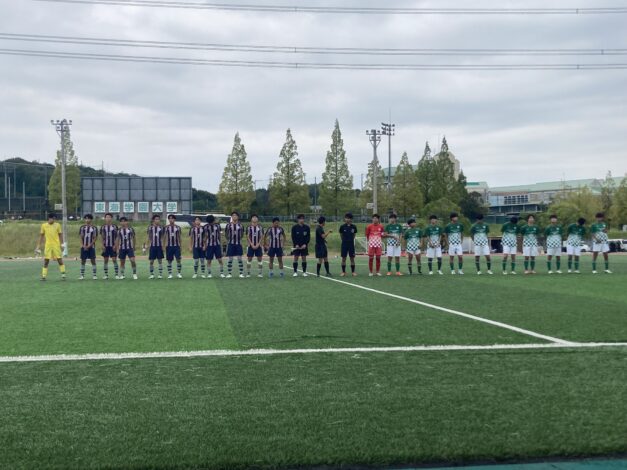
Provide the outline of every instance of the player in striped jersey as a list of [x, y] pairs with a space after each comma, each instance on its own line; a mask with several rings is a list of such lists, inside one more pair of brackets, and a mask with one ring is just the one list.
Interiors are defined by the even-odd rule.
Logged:
[[556, 274], [562, 274], [561, 267], [561, 254], [562, 250], [563, 228], [562, 226], [557, 224], [557, 215], [550, 215], [550, 224], [545, 228], [545, 232], [547, 252], [547, 264], [548, 274], [552, 274], [552, 257], [556, 258]]
[[204, 227], [205, 235], [205, 245], [207, 265], [207, 278], [212, 279], [212, 263], [214, 258], [217, 260], [220, 266], [220, 277], [225, 278], [224, 269], [221, 240], [221, 227], [212, 214], [206, 217], [207, 223]]
[[197, 216], [194, 220], [193, 224], [189, 231], [190, 245], [190, 251], [192, 252], [194, 261], [194, 273], [192, 277], [195, 280], [198, 276], [199, 264], [201, 269], [201, 278], [205, 278], [205, 247], [204, 249], [205, 241], [205, 229], [202, 227], [201, 218]]
[[172, 268], [172, 263], [176, 258], [177, 268], [177, 278], [182, 279], [181, 242], [181, 228], [176, 223], [176, 217], [173, 213], [168, 216], [168, 224], [165, 228], [166, 248], [166, 255], [168, 274], [168, 279], [173, 279]]
[[112, 223], [113, 221], [113, 215], [110, 213], [105, 213], [105, 225], [101, 226], [100, 233], [102, 240], [103, 250], [102, 255], [104, 259], [104, 275], [103, 279], [107, 280], [109, 270], [108, 266], [110, 258], [114, 266], [115, 278], [119, 279], [119, 268], [117, 260], [117, 243], [118, 227]]
[[263, 276], [263, 238], [264, 234], [263, 227], [259, 223], [258, 216], [254, 213], [251, 218], [251, 224], [247, 229], [247, 240], [248, 244], [247, 253], [247, 277], [251, 277], [251, 266], [253, 258], [256, 257], [258, 264], [258, 273], [257, 277], [262, 278]]
[[280, 219], [276, 217], [272, 220], [272, 225], [266, 232], [264, 238], [264, 244], [267, 249], [269, 260], [269, 276], [271, 279], [274, 275], [274, 259], [277, 258], [280, 272], [280, 277], [284, 278], [284, 267], [283, 263], [284, 247], [286, 239], [286, 235], [284, 229], [280, 225]]
[[98, 230], [97, 227], [93, 226], [93, 214], [86, 214], [84, 217], [85, 224], [79, 228], [79, 235], [81, 243], [80, 257], [81, 261], [80, 274], [79, 280], [84, 280], [85, 267], [87, 259], [91, 260], [92, 270], [92, 279], [97, 280], [96, 253], [95, 246], [98, 234]]
[[125, 271], [126, 259], [129, 258], [130, 260], [133, 273], [133, 279], [138, 280], [136, 260], [134, 251], [136, 243], [136, 235], [134, 229], [129, 226], [129, 220], [125, 217], [121, 217], [120, 220], [121, 227], [118, 233], [119, 247], [120, 271], [120, 275], [119, 279], [125, 279]]
[[163, 244], [164, 228], [161, 224], [161, 220], [160, 216], [156, 214], [152, 216], [152, 223], [147, 230], [149, 253], [150, 276], [149, 279], [155, 279], [154, 270], [154, 261], [157, 260], [159, 265], [158, 270], [158, 278], [162, 280], [163, 268], [163, 260], [164, 256], [163, 249]]
[[231, 215], [231, 221], [227, 224], [225, 232], [227, 240], [227, 255], [228, 259], [227, 268], [228, 271], [227, 278], [232, 278], [233, 257], [237, 257], [240, 272], [239, 277], [244, 279], [243, 256], [243, 249], [242, 245], [243, 227], [241, 223], [239, 223], [239, 213], [234, 211]]

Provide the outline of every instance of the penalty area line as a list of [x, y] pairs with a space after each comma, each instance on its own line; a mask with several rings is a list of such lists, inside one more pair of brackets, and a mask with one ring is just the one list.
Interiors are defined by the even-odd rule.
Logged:
[[341, 353], [345, 354], [370, 353], [461, 351], [505, 351], [524, 350], [602, 348], [619, 347], [627, 347], [627, 343], [572, 343], [568, 344], [554, 343], [541, 343], [537, 344], [506, 344], [484, 345], [447, 345], [380, 347], [322, 348], [302, 349], [261, 349], [239, 350], [215, 350], [193, 351], [108, 353], [65, 354], [22, 356], [0, 356], [0, 363], [55, 362], [87, 361], [148, 359], [181, 358], [224, 357], [271, 356], [324, 354]]

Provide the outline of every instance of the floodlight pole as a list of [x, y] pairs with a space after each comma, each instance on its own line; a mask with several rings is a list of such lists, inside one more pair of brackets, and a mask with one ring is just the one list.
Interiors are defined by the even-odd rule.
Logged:
[[61, 140], [61, 178], [62, 200], [62, 227], [63, 241], [65, 245], [63, 256], [67, 257], [68, 253], [67, 224], [68, 217], [67, 208], [66, 179], [66, 158], [65, 145], [66, 135], [69, 131], [70, 126], [72, 125], [72, 121], [64, 119], [62, 120], [51, 120], [51, 123], [54, 127]]
[[391, 192], [391, 186], [392, 188], [391, 179], [392, 160], [391, 155], [392, 155], [391, 148], [391, 139], [395, 134], [395, 124], [390, 122], [388, 123], [381, 123], [382, 128], [381, 129], [382, 135], [388, 136], [388, 167], [387, 180], [386, 184], [388, 193]]
[[373, 148], [373, 213], [374, 214], [378, 212], [378, 196], [377, 185], [378, 179], [378, 165], [377, 148], [380, 143], [381, 139], [381, 131], [376, 129], [367, 130], [365, 134], [369, 136], [369, 140]]

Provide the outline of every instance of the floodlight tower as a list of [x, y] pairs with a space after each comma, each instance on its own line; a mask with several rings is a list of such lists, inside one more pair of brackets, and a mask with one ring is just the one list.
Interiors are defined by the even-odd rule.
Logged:
[[377, 191], [378, 165], [377, 149], [381, 141], [381, 131], [376, 129], [368, 130], [367, 129], [366, 133], [373, 148], [373, 182], [372, 180], [373, 188], [373, 214], [378, 212]]
[[67, 206], [66, 183], [66, 157], [65, 146], [66, 138], [69, 133], [70, 127], [73, 121], [64, 119], [62, 120], [50, 120], [51, 123], [54, 127], [61, 140], [61, 178], [62, 200], [62, 227], [63, 241], [65, 245], [63, 256], [68, 256], [67, 224]]
[[388, 123], [381, 123], [381, 131], [382, 135], [386, 135], [388, 138], [388, 166], [387, 179], [386, 184], [388, 193], [390, 193], [392, 185], [391, 184], [391, 171], [392, 167], [391, 150], [391, 139], [395, 134], [395, 124], [390, 122]]

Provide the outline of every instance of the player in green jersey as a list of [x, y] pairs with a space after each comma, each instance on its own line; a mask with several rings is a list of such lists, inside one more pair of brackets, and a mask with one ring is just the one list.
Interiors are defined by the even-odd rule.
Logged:
[[449, 255], [449, 261], [452, 276], [456, 274], [454, 267], [455, 255], [458, 259], [458, 274], [463, 276], [463, 255], [462, 240], [464, 227], [459, 221], [458, 213], [454, 212], [450, 214], [450, 223], [445, 227], [444, 231], [446, 235]]
[[567, 231], [568, 235], [566, 243], [567, 247], [568, 263], [568, 273], [572, 273], [573, 263], [573, 257], [574, 259], [574, 273], [579, 274], [579, 263], [581, 252], [581, 246], [586, 233], [585, 222], [587, 221], [583, 218], [579, 218], [577, 223], [570, 224]]
[[561, 267], [561, 258], [563, 235], [563, 227], [557, 223], [558, 219], [556, 214], [550, 215], [550, 225], [546, 227], [544, 233], [546, 238], [547, 258], [547, 264], [548, 274], [552, 274], [552, 257], [556, 258], [556, 274], [562, 274]]
[[491, 259], [489, 241], [488, 237], [489, 231], [489, 226], [483, 222], [484, 217], [482, 214], [477, 214], [477, 221], [471, 228], [471, 233], [474, 245], [475, 263], [478, 275], [481, 275], [481, 268], [480, 264], [481, 256], [485, 257], [487, 264], [487, 273], [491, 275], [494, 273], [491, 270]]
[[429, 224], [424, 231], [424, 236], [427, 241], [427, 254], [429, 271], [429, 275], [433, 275], [433, 258], [437, 258], [438, 275], [444, 275], [441, 269], [442, 265], [442, 257], [441, 240], [443, 231], [441, 226], [438, 225], [438, 219], [436, 215], [431, 215], [429, 219]]
[[397, 215], [393, 213], [389, 217], [389, 224], [384, 229], [384, 237], [386, 238], [388, 266], [387, 276], [392, 276], [392, 260], [394, 257], [396, 272], [396, 276], [402, 276], [400, 269], [401, 241], [403, 230], [402, 225], [397, 223]]
[[593, 241], [593, 257], [592, 264], [593, 274], [597, 274], [597, 258], [599, 253], [603, 254], [605, 265], [605, 273], [609, 274], [613, 273], [609, 269], [609, 259], [608, 255], [609, 251], [608, 234], [607, 235], [608, 228], [604, 213], [600, 212], [596, 214], [596, 223], [591, 225], [590, 230]]
[[516, 274], [515, 268], [516, 266], [517, 240], [517, 236], [519, 232], [518, 217], [513, 216], [510, 220], [501, 227], [503, 252], [504, 256], [502, 262], [503, 274], [507, 275], [507, 269], [506, 271], [508, 256], [511, 256], [511, 273]]
[[406, 242], [406, 250], [408, 257], [408, 271], [410, 275], [413, 274], [413, 259], [415, 256], [417, 268], [418, 274], [422, 274], [421, 265], [421, 248], [422, 230], [417, 225], [416, 220], [412, 218], [408, 220], [409, 227], [405, 232], [403, 236]]
[[520, 233], [523, 237], [523, 249], [525, 274], [536, 274], [535, 267], [535, 259], [538, 253], [538, 236], [540, 232], [539, 228], [535, 223], [535, 218], [532, 214], [527, 217], [527, 224], [520, 228]]

